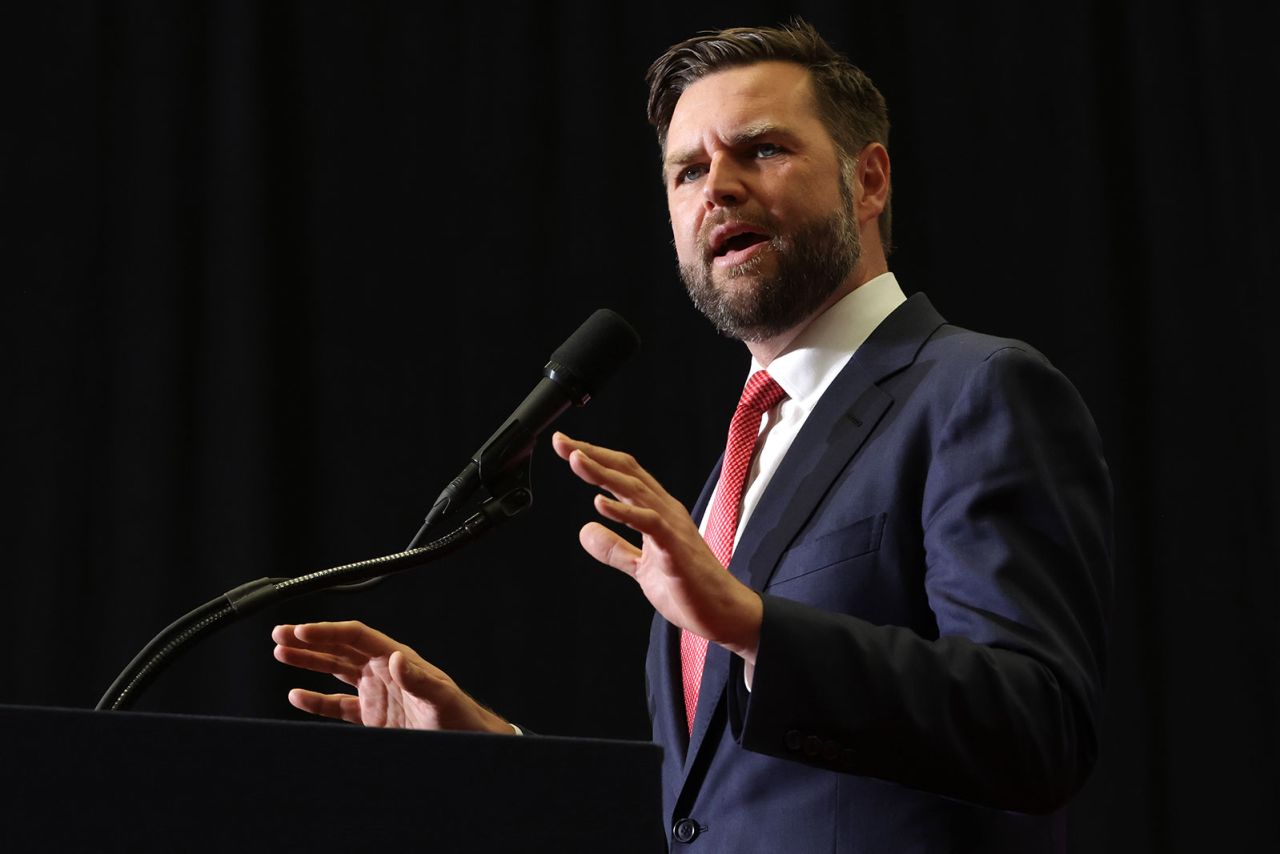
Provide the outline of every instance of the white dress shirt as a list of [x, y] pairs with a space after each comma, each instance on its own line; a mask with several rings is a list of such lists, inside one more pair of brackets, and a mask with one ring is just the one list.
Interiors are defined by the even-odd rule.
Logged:
[[[747, 477], [735, 540], [735, 546], [769, 482], [819, 399], [864, 341], [906, 298], [893, 273], [887, 272], [866, 282], [835, 304], [806, 327], [767, 368], [769, 374], [789, 396], [762, 416], [757, 450]], [[753, 358], [748, 377], [761, 369], [761, 365]], [[709, 514], [704, 512], [700, 528], [704, 536]]]

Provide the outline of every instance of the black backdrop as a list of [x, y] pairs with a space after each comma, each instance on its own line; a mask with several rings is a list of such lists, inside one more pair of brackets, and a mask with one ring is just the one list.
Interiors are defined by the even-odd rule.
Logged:
[[[1214, 0], [1032, 4], [822, 3], [468, 4], [271, 2], [157, 3], [44, 3], [0, 13], [0, 275], [3, 279], [4, 636], [0, 702], [91, 706], [116, 672], [159, 627], [194, 605], [249, 578], [297, 573], [402, 548], [436, 492], [533, 384], [548, 353], [596, 306], [613, 306], [642, 331], [643, 351], [595, 402], [564, 420], [571, 433], [632, 451], [676, 493], [691, 502], [719, 449], [747, 359], [690, 310], [675, 275], [652, 135], [643, 120], [643, 70], [664, 46], [698, 29], [805, 15], [874, 77], [891, 103], [898, 253], [890, 261], [908, 292], [925, 290], [953, 322], [1032, 341], [1074, 379], [1100, 422], [1117, 488], [1118, 590], [1103, 759], [1072, 815], [1074, 851], [1223, 851], [1280, 845], [1277, 642], [1280, 368], [1271, 340], [1277, 305], [1274, 103], [1279, 74], [1266, 20]], [[647, 729], [640, 672], [650, 610], [628, 579], [582, 556], [574, 532], [590, 515], [589, 495], [543, 445], [535, 455], [536, 508], [471, 550], [359, 596], [320, 595], [279, 607], [222, 633], [181, 661], [140, 703], [140, 709], [290, 718], [286, 687], [314, 683], [272, 662], [268, 629], [276, 621], [359, 617], [408, 641], [494, 707], [542, 732], [642, 739]]]

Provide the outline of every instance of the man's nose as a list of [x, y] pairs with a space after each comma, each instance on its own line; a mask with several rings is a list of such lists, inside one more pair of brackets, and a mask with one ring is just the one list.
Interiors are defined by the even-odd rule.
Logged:
[[729, 157], [722, 153], [719, 153], [711, 159], [706, 180], [704, 184], [704, 196], [708, 207], [723, 207], [740, 205], [746, 200], [746, 190], [738, 165]]

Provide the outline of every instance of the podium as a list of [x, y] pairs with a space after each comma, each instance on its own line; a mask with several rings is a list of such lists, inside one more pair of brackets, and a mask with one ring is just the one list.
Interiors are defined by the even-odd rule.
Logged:
[[524, 737], [384, 730], [325, 722], [293, 722], [139, 713], [0, 706], [0, 851], [118, 852], [325, 852], [594, 852], [654, 854], [666, 850], [661, 817], [660, 748], [649, 743], [533, 736]]

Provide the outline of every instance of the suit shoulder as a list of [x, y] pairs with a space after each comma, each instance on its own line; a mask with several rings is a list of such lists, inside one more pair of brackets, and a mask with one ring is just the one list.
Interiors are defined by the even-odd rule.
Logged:
[[1020, 354], [1046, 366], [1050, 365], [1048, 359], [1038, 350], [1026, 342], [1017, 339], [1001, 337], [973, 331], [946, 322], [936, 330], [925, 343], [920, 354], [926, 358], [935, 358], [955, 366], [969, 368], [988, 361], [1000, 353], [1016, 359]]
[[981, 333], [944, 323], [938, 327], [918, 351], [917, 356], [902, 378], [905, 382], [904, 388], [928, 392], [932, 399], [932, 406], [947, 409], [963, 399], [986, 399], [990, 404], [1003, 399], [1010, 406], [1015, 401], [1042, 406], [1052, 400], [1072, 408], [1086, 408], [1074, 384], [1037, 349], [1024, 341]]

